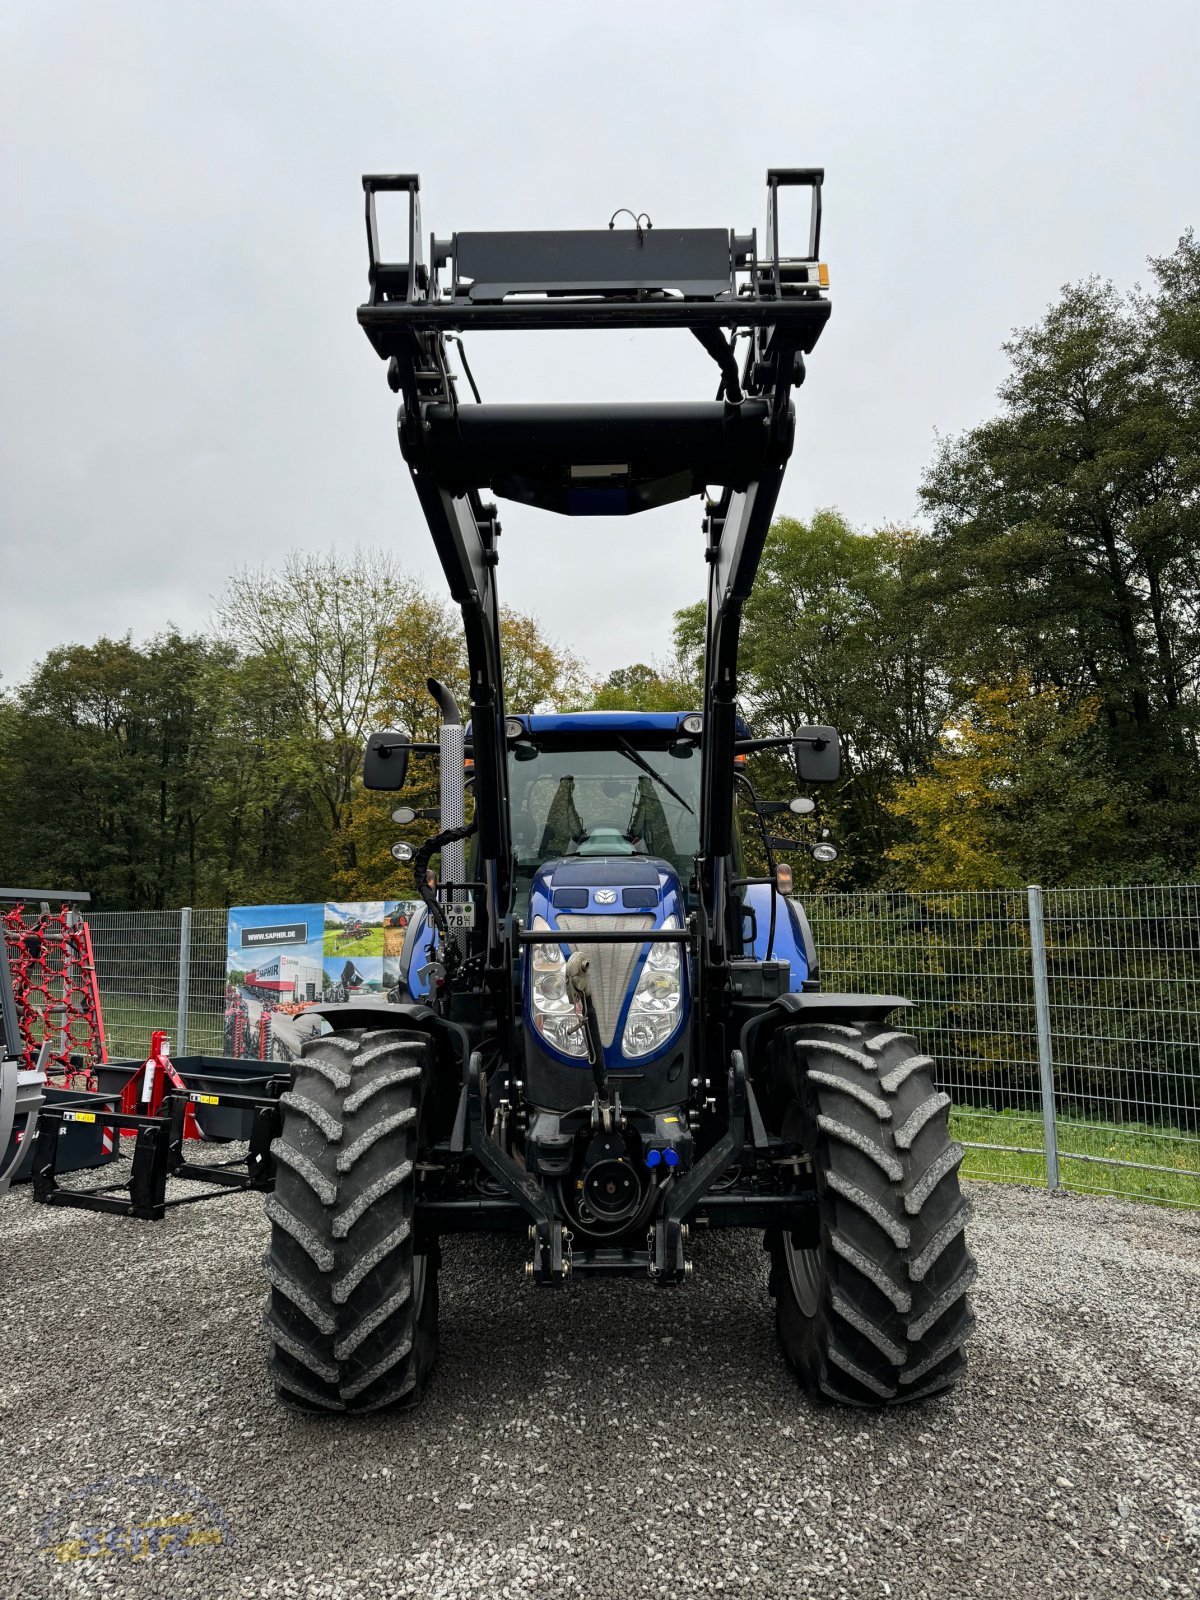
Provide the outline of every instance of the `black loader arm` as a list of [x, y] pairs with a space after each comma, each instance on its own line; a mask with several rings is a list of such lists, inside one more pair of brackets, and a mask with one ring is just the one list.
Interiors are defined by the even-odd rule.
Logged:
[[[792, 394], [830, 313], [826, 269], [819, 259], [823, 171], [817, 167], [768, 170], [767, 231], [762, 249], [756, 231], [655, 226], [644, 212], [628, 226], [565, 231], [457, 233], [431, 239], [429, 261], [423, 257], [419, 178], [407, 174], [364, 176], [370, 292], [357, 317], [400, 397], [399, 440], [453, 597], [462, 612], [468, 653], [480, 875], [486, 886], [485, 926], [476, 935], [504, 1027], [513, 1025], [511, 986], [505, 977], [514, 953], [513, 884], [497, 585], [499, 520], [481, 492], [571, 516], [628, 515], [704, 493], [709, 583], [698, 879], [703, 899], [702, 958], [714, 989], [721, 986], [731, 954], [741, 954], [741, 919], [731, 901], [737, 666], [742, 611], [758, 566], [795, 434]], [[463, 354], [459, 355], [475, 401], [460, 396], [449, 350], [473, 329], [688, 329], [713, 358], [717, 392], [712, 400], [513, 405], [480, 398]], [[377, 197], [402, 194], [407, 205], [407, 260], [389, 263], [380, 255]], [[780, 248], [780, 212], [797, 200], [809, 202], [802, 255], [788, 256]]]

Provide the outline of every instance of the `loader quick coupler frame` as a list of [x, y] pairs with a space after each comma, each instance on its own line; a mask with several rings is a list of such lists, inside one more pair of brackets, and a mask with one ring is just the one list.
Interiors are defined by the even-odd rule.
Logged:
[[[43, 1108], [36, 1135], [32, 1176], [34, 1202], [104, 1212], [145, 1220], [162, 1220], [169, 1208], [251, 1190], [270, 1192], [275, 1182], [275, 1161], [270, 1149], [280, 1130], [280, 1096], [290, 1087], [290, 1077], [271, 1079], [264, 1096], [190, 1089], [167, 1091], [157, 1114], [128, 1114], [103, 1105], [97, 1095], [82, 1097], [79, 1105], [61, 1103]], [[93, 1123], [117, 1141], [125, 1134], [136, 1135], [128, 1180], [86, 1189], [64, 1187], [57, 1178], [58, 1142], [68, 1123]], [[223, 1162], [197, 1163], [186, 1160], [184, 1152], [185, 1117], [189, 1108], [223, 1108], [253, 1112], [247, 1153]], [[208, 1185], [207, 1191], [167, 1198], [168, 1179], [190, 1180]]]

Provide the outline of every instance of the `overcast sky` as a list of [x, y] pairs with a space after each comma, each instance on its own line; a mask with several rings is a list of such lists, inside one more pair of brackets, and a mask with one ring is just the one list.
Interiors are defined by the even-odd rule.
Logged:
[[[624, 204], [662, 224], [763, 228], [767, 165], [825, 165], [825, 229], [835, 308], [797, 400], [800, 428], [780, 508], [799, 517], [833, 504], [862, 528], [911, 517], [936, 432], [953, 433], [987, 416], [1005, 366], [999, 346], [1011, 327], [1035, 319], [1064, 282], [1095, 272], [1128, 286], [1200, 216], [1200, 3], [1087, 0], [724, 4], [722, 0], [441, 5], [189, 0], [0, 0], [0, 599], [0, 681], [12, 684], [55, 643], [202, 626], [234, 569], [278, 560], [291, 548], [380, 545], [414, 571], [435, 574], [431, 545], [394, 438], [395, 399], [354, 315], [366, 291], [361, 172], [419, 171], [426, 230], [602, 226]], [[502, 593], [603, 670], [665, 651], [672, 611], [703, 592], [698, 501], [625, 520], [574, 521], [503, 505]], [[715, 371], [688, 334], [476, 336], [468, 349], [485, 398], [711, 397]]]

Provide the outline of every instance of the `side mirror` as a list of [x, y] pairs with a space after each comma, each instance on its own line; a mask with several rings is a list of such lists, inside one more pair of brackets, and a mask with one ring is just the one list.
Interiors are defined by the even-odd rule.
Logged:
[[410, 740], [408, 733], [401, 730], [384, 730], [370, 735], [364, 757], [363, 778], [364, 786], [370, 790], [399, 790], [404, 786], [407, 770]]
[[797, 729], [793, 735], [796, 771], [801, 784], [834, 782], [841, 774], [840, 742], [838, 732], [830, 727], [808, 726]]

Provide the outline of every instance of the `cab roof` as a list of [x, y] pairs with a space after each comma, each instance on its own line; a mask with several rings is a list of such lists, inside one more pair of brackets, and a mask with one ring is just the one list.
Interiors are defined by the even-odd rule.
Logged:
[[612, 731], [616, 732], [651, 731], [673, 732], [678, 729], [688, 712], [651, 712], [616, 710], [555, 713], [526, 714], [518, 718], [531, 734]]
[[[701, 716], [699, 712], [681, 711], [655, 712], [624, 710], [606, 710], [557, 713], [518, 714], [509, 718], [521, 723], [530, 735], [548, 734], [557, 735], [611, 733], [637, 734], [650, 732], [668, 733], [680, 730], [686, 718]], [[739, 715], [736, 725], [738, 738], [752, 737], [749, 727]]]

